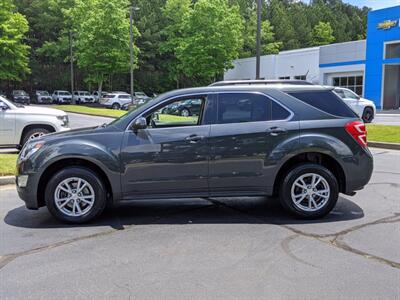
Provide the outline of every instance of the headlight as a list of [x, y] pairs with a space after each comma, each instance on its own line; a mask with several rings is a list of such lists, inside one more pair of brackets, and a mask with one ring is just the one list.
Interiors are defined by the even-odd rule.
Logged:
[[27, 160], [30, 157], [40, 149], [43, 147], [44, 143], [43, 141], [35, 142], [34, 141], [30, 142], [28, 141], [24, 146], [21, 151], [19, 155], [19, 161]]
[[65, 115], [61, 116], [57, 116], [57, 120], [58, 118], [61, 122], [62, 120], [62, 126], [64, 127], [68, 127], [69, 123], [69, 120], [68, 115]]

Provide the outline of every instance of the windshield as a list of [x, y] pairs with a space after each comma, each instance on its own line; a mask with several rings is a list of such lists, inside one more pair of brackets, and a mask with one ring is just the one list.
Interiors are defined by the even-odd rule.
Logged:
[[106, 98], [112, 98], [116, 96], [113, 94], [107, 94], [103, 97]]
[[81, 95], [86, 96], [90, 96], [90, 93], [88, 92], [81, 92]]
[[13, 94], [19, 96], [23, 96], [27, 95], [27, 93], [21, 90], [17, 90], [13, 92]]
[[37, 91], [37, 94], [43, 96], [49, 96], [49, 93], [46, 91]]
[[70, 95], [70, 93], [66, 91], [63, 91], [59, 92], [59, 95], [68, 95], [66, 96]]

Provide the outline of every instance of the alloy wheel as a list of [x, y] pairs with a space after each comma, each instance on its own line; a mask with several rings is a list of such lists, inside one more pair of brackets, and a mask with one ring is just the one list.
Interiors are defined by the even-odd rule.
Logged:
[[319, 210], [327, 204], [330, 196], [330, 187], [328, 183], [325, 178], [318, 174], [314, 173], [307, 173], [298, 177], [294, 182], [291, 188], [291, 198], [295, 206], [300, 210], [310, 212], [314, 212]]
[[33, 134], [29, 136], [29, 140], [31, 140], [42, 136], [46, 134], [45, 133], [41, 131], [37, 131], [39, 132], [34, 132]]
[[64, 180], [58, 184], [55, 190], [54, 197], [55, 204], [58, 210], [64, 214], [68, 216], [77, 217], [84, 215], [90, 211], [93, 206], [95, 202], [95, 195], [94, 190], [90, 183], [83, 179], [78, 177], [72, 177]]

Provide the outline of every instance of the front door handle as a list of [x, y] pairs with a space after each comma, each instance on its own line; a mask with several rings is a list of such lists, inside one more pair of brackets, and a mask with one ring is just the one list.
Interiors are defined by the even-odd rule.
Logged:
[[185, 138], [185, 140], [190, 142], [191, 143], [196, 143], [202, 140], [203, 138], [204, 140], [204, 136], [201, 136], [194, 134], [191, 135]]
[[267, 133], [272, 136], [275, 136], [287, 134], [287, 130], [283, 128], [274, 126], [275, 127], [272, 127], [268, 129], [267, 128]]

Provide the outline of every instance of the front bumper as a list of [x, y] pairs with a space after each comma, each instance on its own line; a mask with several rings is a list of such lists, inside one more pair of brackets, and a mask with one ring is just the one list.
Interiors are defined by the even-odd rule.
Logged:
[[[39, 207], [44, 205], [39, 205], [37, 194], [37, 188], [39, 181], [39, 176], [36, 174], [18, 174], [16, 177], [16, 185], [18, 194], [21, 199], [25, 202], [25, 206], [29, 209], [33, 209], [35, 210], [39, 208]], [[17, 165], [17, 170], [21, 169], [21, 165]], [[40, 202], [44, 204], [44, 201]]]

